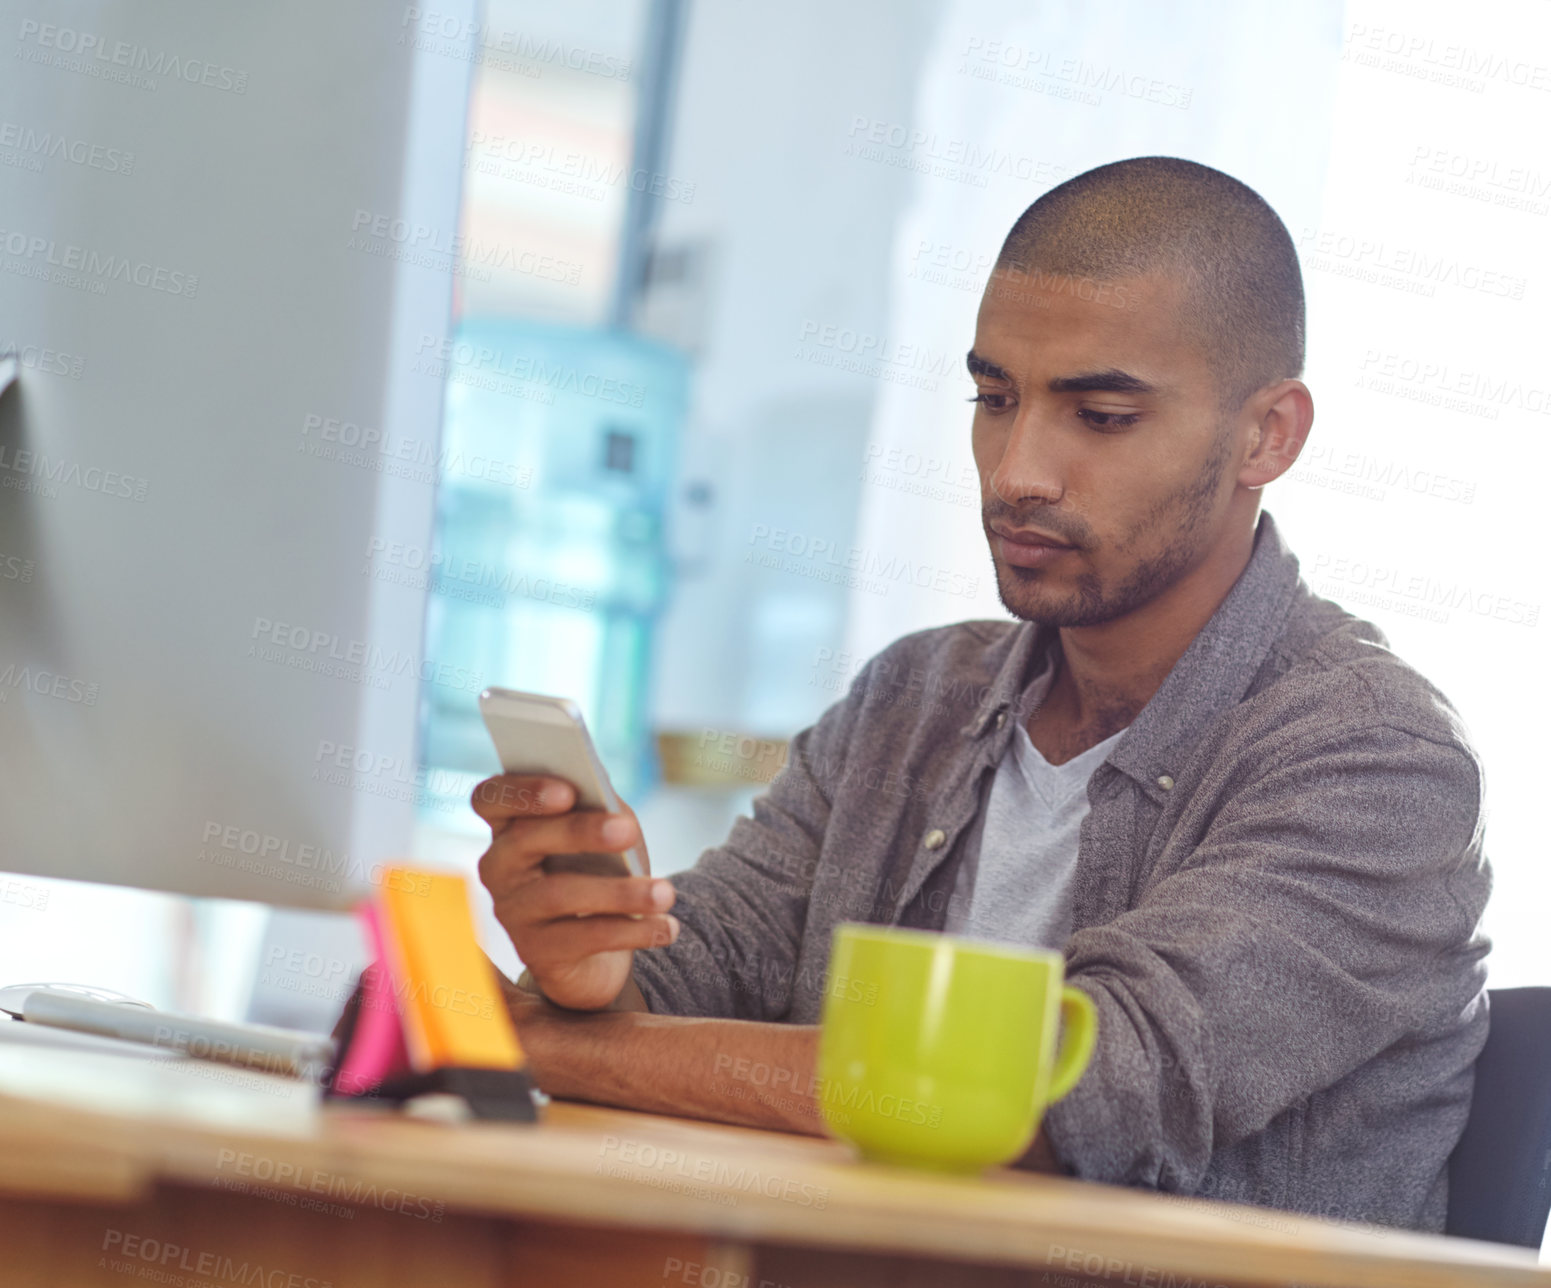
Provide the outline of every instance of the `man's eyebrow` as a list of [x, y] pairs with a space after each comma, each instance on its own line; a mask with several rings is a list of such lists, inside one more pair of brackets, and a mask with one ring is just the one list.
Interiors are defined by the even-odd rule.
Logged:
[[979, 355], [972, 347], [966, 355], [966, 363], [970, 376], [981, 376], [989, 379], [1006, 381], [1010, 382], [1010, 378], [1004, 369]]
[[1047, 387], [1052, 393], [1103, 392], [1144, 395], [1157, 394], [1161, 392], [1159, 387], [1141, 378], [1116, 368], [1050, 379]]
[[[1086, 392], [1104, 392], [1139, 395], [1154, 395], [1164, 392], [1159, 386], [1118, 368], [1109, 369], [1054, 378], [1048, 382], [1048, 391], [1058, 394]], [[971, 348], [965, 357], [969, 375], [1013, 383], [1005, 369], [983, 357]]]

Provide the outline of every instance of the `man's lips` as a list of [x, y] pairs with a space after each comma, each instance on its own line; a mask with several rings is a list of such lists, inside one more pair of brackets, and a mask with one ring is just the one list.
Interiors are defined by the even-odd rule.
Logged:
[[1036, 529], [1014, 529], [992, 524], [991, 529], [996, 536], [1002, 559], [1009, 564], [1020, 567], [1043, 568], [1074, 549], [1070, 544]]
[[991, 524], [992, 531], [1005, 539], [1021, 544], [1034, 544], [1067, 548], [1071, 548], [1071, 543], [1037, 529], [1030, 528], [1020, 529], [1012, 528], [997, 524]]

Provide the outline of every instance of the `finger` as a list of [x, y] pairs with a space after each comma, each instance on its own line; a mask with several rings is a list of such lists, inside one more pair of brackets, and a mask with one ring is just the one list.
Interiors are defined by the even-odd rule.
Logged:
[[573, 810], [559, 816], [512, 819], [494, 836], [491, 845], [479, 862], [479, 874], [482, 882], [496, 898], [505, 897], [530, 878], [530, 874], [548, 855], [596, 852], [620, 852], [641, 839], [633, 816], [597, 810]]
[[516, 919], [525, 923], [535, 923], [569, 917], [607, 915], [646, 916], [667, 912], [674, 904], [676, 893], [671, 883], [664, 879], [563, 874], [548, 875], [534, 883], [523, 899]]
[[541, 851], [534, 851], [522, 843], [522, 837], [508, 832], [499, 833], [477, 863], [477, 871], [481, 882], [498, 903], [514, 899], [525, 885], [541, 880], [544, 874], [540, 866], [545, 856]]
[[611, 814], [602, 810], [573, 810], [563, 815], [515, 821], [499, 840], [503, 846], [514, 846], [526, 853], [537, 853], [541, 858], [553, 854], [623, 851], [640, 840], [639, 830], [632, 817], [625, 814]]
[[642, 918], [606, 916], [560, 920], [530, 928], [524, 936], [520, 951], [525, 965], [537, 975], [547, 968], [573, 965], [598, 953], [663, 946], [677, 940], [681, 929], [679, 921], [670, 914]]
[[479, 817], [494, 827], [513, 818], [563, 813], [571, 808], [575, 798], [574, 788], [566, 780], [550, 776], [504, 774], [484, 780], [475, 787], [471, 795], [471, 807]]

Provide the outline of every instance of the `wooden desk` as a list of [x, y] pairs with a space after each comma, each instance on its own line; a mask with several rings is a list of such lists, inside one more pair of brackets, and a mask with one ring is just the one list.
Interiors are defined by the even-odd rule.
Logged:
[[556, 1102], [539, 1127], [421, 1122], [358, 1106], [321, 1108], [303, 1086], [217, 1066], [54, 1049], [0, 1035], [0, 1283], [11, 1286], [164, 1284], [293, 1288], [399, 1285], [476, 1288], [486, 1285], [660, 1285], [672, 1288], [765, 1288], [976, 1283], [1145, 1288], [1298, 1284], [1336, 1288], [1551, 1287], [1532, 1254], [1476, 1243], [1339, 1225], [1272, 1212], [1007, 1172], [972, 1181], [858, 1165], [841, 1144]]

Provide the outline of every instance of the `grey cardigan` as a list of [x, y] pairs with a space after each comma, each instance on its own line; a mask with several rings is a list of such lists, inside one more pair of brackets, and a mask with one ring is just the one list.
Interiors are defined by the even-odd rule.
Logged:
[[[1441, 1230], [1447, 1200], [1445, 1164], [1468, 1115], [1474, 1061], [1486, 1038], [1484, 911], [1491, 875], [1482, 851], [1483, 788], [1480, 764], [1459, 718], [1440, 692], [1388, 650], [1379, 629], [1310, 592], [1268, 513], [1245, 572], [1091, 779], [1074, 880], [1074, 929], [1064, 951], [1068, 978], [1098, 1005], [1097, 1052], [1076, 1090], [1048, 1109], [1043, 1126], [1053, 1153], [1074, 1176], [1393, 1226]], [[893, 643], [859, 671], [846, 696], [793, 739], [787, 762], [722, 843], [675, 879], [682, 933], [673, 945], [636, 954], [635, 978], [654, 1012], [816, 1023], [833, 927], [844, 920], [941, 928], [955, 877], [1013, 729], [1007, 715], [1055, 630], [1028, 622], [974, 621], [912, 634]]]

